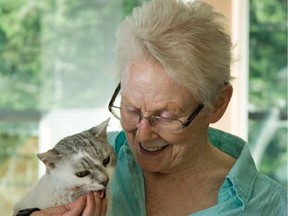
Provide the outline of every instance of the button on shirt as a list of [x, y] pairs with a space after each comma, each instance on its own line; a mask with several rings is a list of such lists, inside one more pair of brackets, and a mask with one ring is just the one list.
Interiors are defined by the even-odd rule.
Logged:
[[[210, 142], [216, 147], [236, 159], [238, 159], [226, 177], [218, 193], [218, 201], [217, 205], [211, 207], [192, 214], [190, 216], [231, 216], [235, 215], [252, 216], [287, 216], [287, 191], [280, 185], [268, 177], [262, 174], [257, 171], [247, 143], [240, 138], [216, 129], [209, 128], [209, 136]], [[110, 132], [108, 138], [110, 143], [114, 148], [117, 155], [117, 163], [115, 173], [112, 182], [112, 202], [111, 215], [116, 216], [146, 216], [145, 202], [144, 181], [141, 169], [137, 164], [126, 140], [124, 132]]]

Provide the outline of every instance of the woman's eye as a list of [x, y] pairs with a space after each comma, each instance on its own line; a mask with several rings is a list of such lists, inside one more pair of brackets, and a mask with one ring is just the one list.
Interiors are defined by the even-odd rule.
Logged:
[[158, 116], [163, 118], [174, 119], [176, 118], [176, 115], [173, 113], [165, 111], [166, 112], [162, 112], [157, 115]]
[[105, 167], [109, 164], [110, 160], [110, 156], [109, 156], [105, 158], [102, 163], [104, 167], [105, 165]]
[[132, 114], [136, 114], [134, 113], [138, 114], [140, 111], [138, 109], [129, 107], [130, 108], [126, 108], [127, 112], [128, 112]]
[[87, 170], [84, 171], [76, 172], [75, 175], [80, 178], [86, 177], [86, 176], [90, 175], [90, 172]]
[[139, 112], [134, 110], [126, 110], [127, 114], [130, 115], [138, 115]]

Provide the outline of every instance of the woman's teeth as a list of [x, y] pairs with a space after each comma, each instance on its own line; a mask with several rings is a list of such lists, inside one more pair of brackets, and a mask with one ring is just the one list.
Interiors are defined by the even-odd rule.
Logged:
[[160, 150], [164, 148], [166, 146], [156, 147], [148, 147], [141, 145], [142, 148], [146, 151], [151, 152], [155, 152]]

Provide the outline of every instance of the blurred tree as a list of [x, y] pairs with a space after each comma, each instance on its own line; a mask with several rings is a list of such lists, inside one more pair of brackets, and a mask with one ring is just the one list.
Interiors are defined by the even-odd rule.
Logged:
[[41, 14], [41, 10], [35, 2], [23, 0], [15, 1], [2, 1], [0, 3], [0, 81], [0, 108], [11, 109], [30, 109], [37, 108], [39, 103], [40, 72], [40, 48], [41, 26], [40, 22]]
[[279, 110], [281, 115], [276, 119], [269, 119], [277, 123], [272, 130], [276, 129], [273, 137], [269, 137], [267, 148], [261, 162], [260, 171], [266, 174], [280, 182], [284, 185], [287, 185], [287, 1], [283, 0], [250, 0], [250, 40], [249, 87], [249, 98], [250, 110], [255, 113], [260, 113], [263, 119], [250, 119], [249, 124], [249, 141], [252, 148], [262, 134], [268, 133], [261, 131], [266, 128], [268, 117], [272, 110]]
[[14, 109], [18, 110], [33, 109], [48, 109], [58, 107], [95, 107], [103, 104], [110, 94], [103, 86], [111, 85], [111, 89], [115, 88], [113, 83], [106, 81], [112, 78], [108, 71], [113, 70], [111, 63], [114, 59], [114, 52], [115, 31], [121, 19], [144, 0], [96, 0], [49, 0], [45, 1], [27, 0], [0, 0], [0, 109]]
[[[146, 1], [144, 0], [122, 0], [122, 6], [123, 14], [126, 15], [130, 14], [132, 12], [133, 8], [134, 8], [140, 5], [144, 2]], [[149, 0], [145, 0], [147, 1]]]
[[287, 0], [264, 0], [260, 1], [254, 0], [250, 0], [250, 62], [249, 66], [250, 76], [249, 91], [250, 103], [259, 109], [268, 109], [271, 107], [278, 107], [286, 112], [287, 108], [287, 29]]
[[[12, 206], [30, 187], [37, 177], [38, 171], [36, 153], [38, 144], [37, 135], [39, 125], [35, 117], [26, 122], [27, 118], [18, 118], [19, 115], [57, 108], [93, 108], [105, 105], [105, 100], [109, 99], [115, 86], [109, 79], [116, 80], [109, 74], [114, 58], [114, 51], [115, 31], [121, 19], [142, 1], [138, 0], [15, 0], [0, 0], [0, 150], [0, 207], [1, 215], [11, 215]], [[111, 92], [106, 91], [111, 88]], [[4, 114], [5, 118], [1, 118]]]

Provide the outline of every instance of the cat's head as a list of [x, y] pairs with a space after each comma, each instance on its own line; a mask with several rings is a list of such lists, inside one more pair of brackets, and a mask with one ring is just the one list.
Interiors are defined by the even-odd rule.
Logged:
[[106, 131], [109, 119], [108, 119], [97, 126], [83, 132], [69, 136], [63, 139], [52, 149], [46, 152], [37, 155], [40, 160], [46, 165], [46, 173], [49, 175], [63, 187], [64, 187], [70, 190], [78, 190], [78, 192], [82, 190], [100, 190], [104, 189], [112, 178], [116, 162], [116, 158], [112, 147], [108, 144]]

